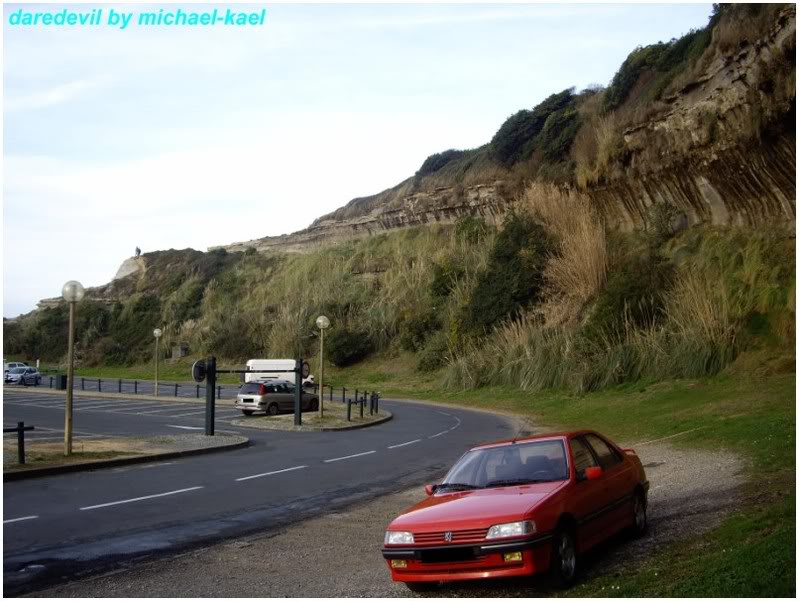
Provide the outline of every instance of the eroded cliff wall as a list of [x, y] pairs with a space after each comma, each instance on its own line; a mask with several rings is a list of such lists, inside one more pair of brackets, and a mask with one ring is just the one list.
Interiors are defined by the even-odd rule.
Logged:
[[[794, 225], [796, 205], [795, 121], [795, 5], [786, 5], [759, 40], [725, 50], [716, 38], [704, 56], [697, 73], [688, 73], [679, 89], [654, 104], [648, 115], [623, 130], [623, 143], [600, 181], [579, 190], [590, 198], [609, 226], [627, 229], [644, 226], [652, 204], [669, 203], [683, 213], [689, 223], [754, 225], [777, 219]], [[222, 247], [233, 252], [247, 250], [300, 252], [307, 249], [398, 228], [453, 221], [465, 215], [477, 215], [496, 224], [518, 200], [518, 189], [493, 171], [486, 172], [485, 180], [426, 189], [412, 178], [375, 196], [353, 200], [348, 205], [316, 220], [310, 227], [297, 233], [236, 243]]]

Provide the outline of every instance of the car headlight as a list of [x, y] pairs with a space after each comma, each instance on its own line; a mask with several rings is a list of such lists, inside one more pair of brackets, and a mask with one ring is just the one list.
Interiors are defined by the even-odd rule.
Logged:
[[527, 520], [528, 521], [520, 521], [495, 525], [490, 528], [486, 536], [486, 539], [490, 539], [510, 537], [532, 534], [536, 532], [535, 522]]
[[388, 531], [385, 533], [385, 537], [384, 541], [386, 545], [413, 544], [414, 540], [413, 534], [409, 532]]

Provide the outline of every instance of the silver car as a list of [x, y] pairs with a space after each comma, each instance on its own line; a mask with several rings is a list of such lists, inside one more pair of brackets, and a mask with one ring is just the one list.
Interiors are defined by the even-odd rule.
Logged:
[[[274, 380], [265, 382], [250, 382], [242, 385], [236, 399], [235, 407], [243, 412], [244, 416], [250, 416], [257, 411], [262, 411], [269, 415], [276, 415], [282, 412], [294, 412], [294, 401], [295, 383], [284, 380]], [[309, 393], [303, 390], [301, 394], [301, 412], [318, 410], [319, 399], [317, 395]]]
[[4, 376], [4, 382], [10, 384], [33, 385], [39, 385], [41, 382], [41, 376], [38, 370], [32, 367], [16, 367], [9, 370]]

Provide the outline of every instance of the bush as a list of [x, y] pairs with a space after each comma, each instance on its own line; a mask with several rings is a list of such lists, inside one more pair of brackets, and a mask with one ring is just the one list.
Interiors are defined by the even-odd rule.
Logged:
[[374, 350], [374, 345], [366, 332], [344, 328], [332, 330], [326, 344], [328, 357], [333, 365], [340, 367], [345, 367], [353, 364], [364, 358]]
[[447, 338], [444, 333], [440, 332], [430, 337], [422, 352], [420, 353], [417, 365], [417, 370], [423, 372], [428, 372], [437, 370], [447, 364], [449, 350]]
[[489, 227], [482, 218], [467, 216], [458, 219], [455, 223], [455, 230], [456, 238], [464, 241], [470, 244], [477, 244], [485, 238], [489, 231]]
[[547, 119], [539, 137], [538, 144], [545, 159], [552, 163], [559, 162], [567, 158], [580, 124], [579, 116], [575, 108], [571, 105], [563, 109], [552, 113]]
[[412, 352], [417, 352], [424, 346], [426, 341], [431, 334], [441, 328], [441, 323], [439, 317], [433, 310], [410, 318], [404, 323], [402, 331], [400, 335], [400, 344], [403, 349]]
[[528, 216], [513, 214], [507, 220], [503, 228], [497, 236], [491, 251], [486, 268], [479, 274], [476, 285], [465, 311], [465, 328], [476, 334], [483, 333], [500, 320], [517, 315], [521, 309], [539, 301], [543, 290], [545, 264], [551, 252], [552, 244], [543, 227]]
[[437, 302], [445, 302], [447, 298], [458, 281], [464, 277], [466, 271], [459, 265], [455, 264], [449, 258], [441, 263], [433, 264], [433, 278], [430, 285], [430, 294], [433, 300]]
[[584, 329], [584, 334], [589, 340], [596, 341], [606, 338], [617, 339], [622, 337], [626, 327], [631, 326], [638, 328], [649, 327], [659, 321], [663, 314], [664, 306], [664, 294], [671, 286], [673, 274], [673, 266], [658, 254], [649, 254], [644, 256], [636, 256], [609, 273], [606, 287], [599, 295], [593, 311]]
[[493, 137], [490, 146], [491, 156], [499, 163], [508, 168], [519, 162], [529, 159], [532, 155], [536, 147], [536, 140], [543, 129], [549, 116], [553, 113], [570, 105], [574, 102], [573, 87], [559, 93], [551, 95], [532, 110], [521, 110], [507, 119]]
[[434, 173], [442, 168], [451, 161], [458, 159], [466, 155], [468, 151], [450, 149], [445, 151], [431, 155], [424, 161], [422, 165], [416, 173], [415, 177], [420, 178]]

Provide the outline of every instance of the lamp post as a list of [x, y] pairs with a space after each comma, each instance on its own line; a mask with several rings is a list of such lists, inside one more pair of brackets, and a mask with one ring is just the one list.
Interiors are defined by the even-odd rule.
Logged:
[[67, 360], [67, 386], [65, 408], [64, 451], [65, 456], [71, 455], [72, 451], [72, 427], [73, 393], [74, 367], [74, 341], [75, 319], [75, 305], [84, 297], [85, 291], [82, 285], [78, 281], [70, 280], [63, 285], [62, 290], [62, 296], [69, 305], [68, 357]]
[[158, 380], [159, 358], [159, 344], [160, 338], [162, 334], [162, 330], [158, 328], [153, 329], [153, 334], [155, 338], [155, 393], [154, 391], [155, 396], [158, 396]]
[[324, 413], [323, 409], [324, 391], [324, 365], [323, 361], [324, 345], [324, 331], [331, 325], [329, 320], [326, 316], [322, 315], [317, 318], [316, 323], [317, 327], [320, 329], [320, 366], [319, 389], [320, 393], [319, 398], [319, 415], [320, 419], [323, 418]]

